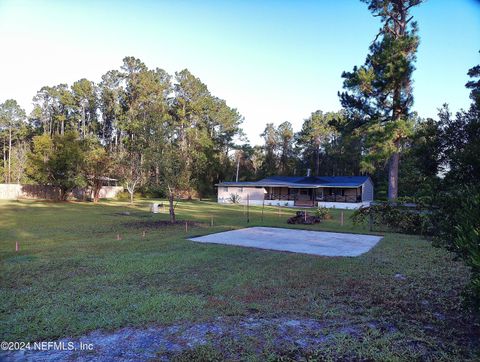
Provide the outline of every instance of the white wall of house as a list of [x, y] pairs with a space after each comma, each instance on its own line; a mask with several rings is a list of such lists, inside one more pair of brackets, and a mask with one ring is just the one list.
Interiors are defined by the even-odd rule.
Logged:
[[261, 205], [264, 199], [264, 188], [249, 187], [225, 186], [218, 186], [218, 203], [231, 204], [231, 195], [238, 195], [240, 204], [247, 204], [247, 194], [249, 199], [249, 203], [253, 205], [257, 204]]

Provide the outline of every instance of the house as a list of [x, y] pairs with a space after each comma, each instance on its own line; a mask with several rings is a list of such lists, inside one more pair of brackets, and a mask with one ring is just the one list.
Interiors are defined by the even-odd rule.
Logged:
[[303, 176], [299, 177], [273, 176], [254, 182], [222, 182], [217, 184], [218, 190], [218, 203], [231, 203], [235, 201], [245, 205], [247, 201], [252, 205], [263, 205], [298, 207], [314, 207], [321, 206], [331, 208], [356, 209], [360, 207], [369, 205], [373, 198], [373, 184], [369, 176]]

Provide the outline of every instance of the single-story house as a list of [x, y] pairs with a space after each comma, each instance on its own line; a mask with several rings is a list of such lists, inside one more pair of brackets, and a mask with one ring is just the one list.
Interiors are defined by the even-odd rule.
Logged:
[[305, 176], [299, 177], [273, 176], [254, 182], [223, 182], [216, 184], [218, 188], [218, 203], [230, 203], [237, 202], [243, 204], [248, 202], [252, 205], [263, 205], [298, 207], [314, 207], [321, 206], [331, 208], [357, 209], [362, 206], [368, 206], [373, 199], [373, 184], [369, 176]]

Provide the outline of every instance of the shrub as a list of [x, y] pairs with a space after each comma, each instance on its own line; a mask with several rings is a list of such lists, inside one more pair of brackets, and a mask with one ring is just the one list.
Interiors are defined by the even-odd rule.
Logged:
[[[130, 199], [130, 194], [126, 191], [122, 191], [117, 194], [116, 199], [120, 201], [129, 201]], [[135, 192], [134, 197], [135, 198], [141, 198], [142, 196], [142, 194], [138, 192]]]
[[325, 207], [318, 207], [316, 211], [315, 210], [315, 215], [321, 219], [319, 220], [326, 220], [331, 219], [331, 215], [329, 209]]
[[471, 281], [467, 288], [465, 295], [467, 300], [473, 308], [476, 313], [480, 314], [480, 187], [463, 187], [465, 188], [452, 190], [441, 194], [438, 198], [439, 209], [431, 215], [432, 223], [435, 229], [435, 244], [444, 247], [460, 256], [471, 269]]
[[354, 224], [366, 223], [372, 221], [373, 225], [378, 228], [385, 227], [392, 231], [396, 232], [412, 234], [430, 234], [431, 230], [429, 226], [428, 210], [424, 209], [420, 206], [414, 207], [406, 207], [396, 203], [379, 203], [366, 207], [362, 207], [354, 212], [351, 218]]
[[229, 201], [229, 202], [233, 204], [237, 204], [239, 203], [241, 199], [239, 195], [237, 194], [230, 194]]
[[147, 198], [165, 198], [167, 197], [167, 193], [164, 187], [157, 186], [153, 185], [147, 185], [147, 186], [140, 188], [139, 189], [139, 193], [140, 191], [142, 195]]

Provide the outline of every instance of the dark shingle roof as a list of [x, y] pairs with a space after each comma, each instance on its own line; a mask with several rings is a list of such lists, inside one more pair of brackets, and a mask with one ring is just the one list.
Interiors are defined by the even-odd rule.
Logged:
[[253, 187], [256, 186], [260, 187], [265, 186], [274, 186], [297, 187], [356, 187], [360, 186], [368, 180], [369, 176], [315, 176], [309, 177], [301, 176], [303, 177], [280, 176], [273, 176], [254, 182], [223, 182], [216, 185], [219, 186], [249, 186]]

